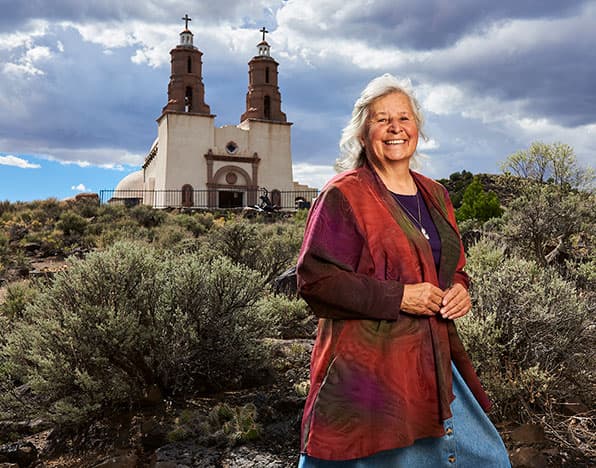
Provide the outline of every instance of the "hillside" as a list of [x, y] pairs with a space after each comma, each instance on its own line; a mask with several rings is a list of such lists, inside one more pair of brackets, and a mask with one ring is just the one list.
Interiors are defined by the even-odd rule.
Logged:
[[[300, 416], [308, 385], [308, 368], [316, 324], [305, 303], [290, 292], [281, 295], [275, 279], [295, 263], [304, 228], [305, 210], [282, 217], [264, 215], [248, 220], [239, 212], [162, 212], [143, 207], [99, 206], [88, 200], [66, 202], [48, 201], [0, 205], [0, 444], [0, 460], [24, 466], [153, 466], [274, 467], [297, 466]], [[580, 224], [568, 217], [566, 255], [548, 263], [532, 256], [514, 230], [529, 227], [522, 216], [530, 193], [509, 176], [478, 175], [486, 191], [493, 191], [508, 209], [503, 219], [479, 227], [480, 237], [468, 250], [468, 269], [473, 278], [474, 313], [459, 323], [459, 330], [495, 404], [492, 417], [508, 445], [514, 466], [592, 466], [594, 462], [594, 327], [591, 319], [596, 297], [593, 248], [594, 218], [586, 217]], [[562, 209], [572, 203], [581, 217], [592, 199], [558, 194]], [[562, 233], [548, 230], [544, 242], [548, 247]], [[467, 187], [445, 184], [454, 198]]]

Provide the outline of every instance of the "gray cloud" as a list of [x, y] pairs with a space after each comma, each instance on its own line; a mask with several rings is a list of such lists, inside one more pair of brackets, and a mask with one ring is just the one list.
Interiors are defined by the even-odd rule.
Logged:
[[256, 16], [273, 16], [274, 11], [282, 5], [282, 0], [248, 0], [240, 2], [235, 0], [201, 1], [190, 2], [178, 0], [146, 0], [141, 2], [134, 0], [106, 0], [84, 1], [77, 0], [27, 1], [0, 0], [0, 9], [3, 13], [0, 17], [0, 31], [10, 31], [20, 27], [33, 19], [41, 19], [53, 22], [70, 21], [83, 23], [113, 21], [119, 22], [138, 21], [151, 23], [167, 21], [177, 22], [186, 12], [195, 22], [190, 25], [209, 21], [235, 22]]
[[[459, 47], [434, 56], [424, 66], [417, 68], [437, 80], [458, 84], [477, 94], [488, 94], [501, 99], [504, 103], [508, 101], [523, 100], [525, 113], [536, 118], [553, 116], [561, 125], [574, 126], [595, 122], [593, 77], [596, 73], [596, 53], [593, 45], [596, 41], [596, 34], [589, 14], [582, 17], [552, 21], [534, 22], [520, 21], [508, 25], [499, 32], [487, 35], [483, 40], [472, 41], [464, 47]], [[596, 12], [592, 7], [591, 13]]]
[[[14, 104], [14, 113], [1, 113], [0, 118], [0, 139], [13, 142], [13, 151], [22, 150], [21, 144], [32, 142], [41, 147], [78, 148], [123, 147], [133, 151], [141, 151], [153, 138], [155, 124], [152, 117], [157, 117], [166, 93], [154, 84], [157, 77], [167, 81], [167, 74], [132, 66], [126, 54], [103, 55], [98, 47], [88, 44], [78, 47], [76, 33], [71, 32], [60, 36], [69, 55], [56, 54], [54, 59], [43, 66], [43, 75], [30, 77], [17, 76], [0, 82], [0, 91], [2, 95], [11, 93], [18, 98]], [[88, 61], [87, 56], [95, 56], [94, 61]], [[119, 74], [117, 70], [128, 70]], [[21, 116], [15, 120], [15, 114]]]
[[[419, 82], [431, 84], [450, 84], [459, 87], [472, 97], [491, 95], [502, 102], [502, 114], [514, 105], [523, 111], [528, 118], [553, 118], [563, 126], [585, 125], [595, 121], [593, 79], [596, 74], [596, 31], [593, 26], [596, 2], [502, 2], [488, 5], [484, 2], [467, 1], [451, 2], [432, 2], [376, 2], [366, 10], [335, 3], [336, 13], [331, 7], [333, 2], [326, 3], [328, 10], [319, 23], [301, 20], [298, 15], [291, 16], [288, 11], [280, 11], [281, 24], [289, 36], [311, 37], [310, 41], [304, 40], [295, 53], [316, 57], [316, 47], [331, 50], [335, 44], [350, 45], [350, 39], [358, 41], [343, 55], [344, 63], [336, 67], [338, 74], [355, 72], [348, 62], [357, 60], [358, 66], [412, 77]], [[319, 60], [315, 66], [324, 68], [323, 60]], [[337, 53], [342, 54], [341, 45]]]
[[343, 0], [251, 1], [228, 0], [211, 3], [171, 1], [134, 2], [109, 0], [94, 2], [63, 1], [49, 2], [18, 2], [9, 9], [0, 2], [3, 14], [0, 25], [0, 151], [15, 154], [42, 154], [64, 161], [87, 161], [97, 165], [134, 164], [148, 149], [156, 134], [156, 119], [166, 102], [169, 73], [169, 50], [176, 44], [183, 14], [190, 14], [196, 43], [202, 51], [206, 101], [217, 116], [216, 125], [236, 124], [244, 110], [248, 64], [260, 36], [256, 30], [264, 23], [269, 29], [273, 55], [279, 63], [283, 109], [294, 124], [292, 136], [294, 163], [333, 164], [342, 127], [347, 123], [355, 99], [368, 81], [386, 71], [411, 77], [428, 114], [428, 133], [438, 144], [428, 151], [431, 174], [440, 177], [457, 170], [496, 171], [497, 162], [536, 139], [561, 140], [576, 146], [585, 161], [596, 151], [596, 95], [592, 90], [596, 74], [594, 18], [596, 1], [570, 2], [539, 1], [488, 3], [469, 0], [405, 2], [401, 1], [347, 2]]
[[561, 18], [578, 12], [590, 0], [572, 0], [565, 2], [553, 0], [506, 0], [499, 2], [485, 2], [474, 0], [423, 0], [414, 2], [410, 0], [378, 0], [370, 2], [346, 2], [337, 0], [322, 2], [305, 2], [311, 4], [315, 14], [313, 19], [307, 19], [296, 13], [305, 7], [304, 2], [296, 2], [289, 4], [292, 14], [282, 16], [288, 26], [304, 35], [315, 38], [326, 37], [345, 37], [362, 40], [367, 43], [383, 47], [391, 46], [407, 50], [425, 50], [449, 47], [465, 36], [482, 32], [495, 23], [505, 22], [511, 19]]

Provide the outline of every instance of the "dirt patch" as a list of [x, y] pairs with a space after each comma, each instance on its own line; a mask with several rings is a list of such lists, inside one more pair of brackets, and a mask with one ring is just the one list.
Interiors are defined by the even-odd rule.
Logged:
[[61, 257], [46, 257], [48, 258], [34, 259], [31, 262], [31, 266], [33, 271], [38, 271], [44, 273], [55, 273], [64, 270], [66, 267], [66, 260]]

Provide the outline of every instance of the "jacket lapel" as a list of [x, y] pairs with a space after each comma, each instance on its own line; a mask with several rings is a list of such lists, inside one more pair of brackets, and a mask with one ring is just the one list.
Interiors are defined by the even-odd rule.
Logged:
[[412, 172], [415, 181], [425, 201], [441, 240], [441, 253], [438, 274], [439, 287], [445, 289], [451, 286], [460, 256], [460, 250], [461, 246], [460, 241], [459, 234], [449, 220], [445, 194], [443, 188], [437, 185], [430, 186], [414, 172]]
[[366, 177], [370, 177], [370, 183], [378, 200], [384, 205], [394, 220], [406, 235], [413, 254], [417, 256], [423, 268], [424, 280], [436, 284], [444, 290], [451, 286], [456, 269], [460, 254], [460, 240], [457, 232], [449, 220], [446, 200], [443, 188], [436, 184], [430, 184], [415, 172], [411, 171], [414, 180], [424, 200], [439, 234], [441, 241], [441, 253], [438, 274], [434, 264], [431, 247], [427, 240], [396, 201], [372, 167], [366, 164]]
[[408, 240], [412, 254], [418, 260], [414, 260], [421, 266], [422, 274], [422, 281], [427, 281], [438, 285], [438, 280], [431, 248], [429, 243], [422, 233], [396, 201], [372, 167], [367, 165], [367, 176], [371, 178], [370, 182], [377, 197], [391, 215], [393, 219], [398, 225]]

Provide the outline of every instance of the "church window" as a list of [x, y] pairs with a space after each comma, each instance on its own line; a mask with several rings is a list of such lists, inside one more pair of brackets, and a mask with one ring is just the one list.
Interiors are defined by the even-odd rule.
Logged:
[[238, 146], [234, 141], [229, 141], [231, 142], [228, 142], [225, 148], [228, 154], [234, 154], [237, 152], [239, 147]]
[[265, 72], [265, 82], [268, 83], [269, 83], [269, 67], [266, 67]]
[[191, 112], [192, 110], [193, 96], [192, 87], [186, 87], [185, 98], [185, 106], [184, 111], [187, 112]]
[[193, 188], [190, 184], [186, 184], [182, 186], [182, 200], [181, 204], [185, 207], [189, 207], [193, 206]]
[[270, 98], [268, 95], [264, 97], [264, 118], [268, 120], [271, 118], [271, 107]]
[[187, 59], [187, 71], [188, 73], [192, 73], [192, 58], [189, 56]]

